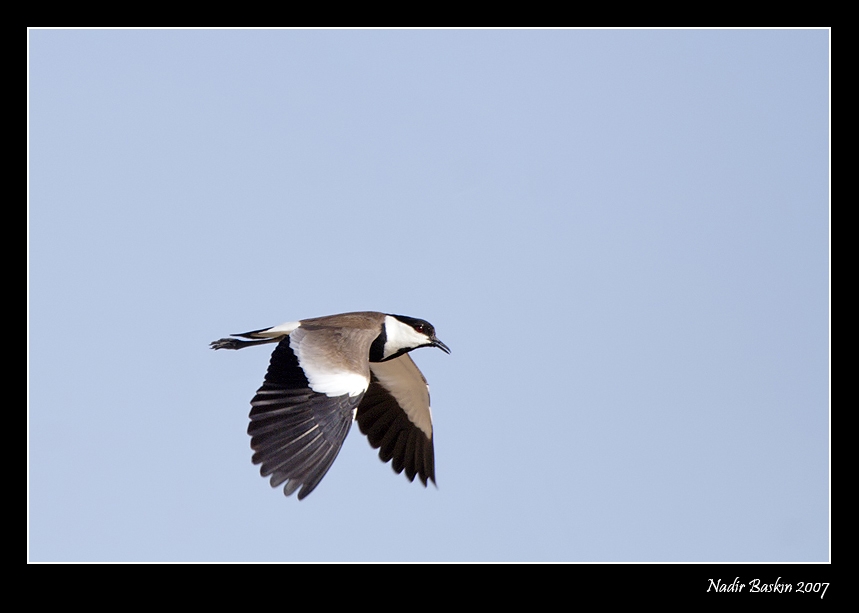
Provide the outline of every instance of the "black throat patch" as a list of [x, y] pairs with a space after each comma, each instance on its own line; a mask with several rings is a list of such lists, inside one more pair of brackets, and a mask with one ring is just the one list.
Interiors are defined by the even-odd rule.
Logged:
[[383, 323], [381, 332], [373, 342], [370, 348], [369, 355], [369, 362], [380, 362], [384, 361], [384, 348], [387, 340], [386, 329]]

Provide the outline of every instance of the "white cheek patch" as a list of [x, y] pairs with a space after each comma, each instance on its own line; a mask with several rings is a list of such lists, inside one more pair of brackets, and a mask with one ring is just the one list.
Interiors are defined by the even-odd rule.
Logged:
[[323, 356], [318, 355], [308, 349], [294, 336], [290, 336], [290, 347], [297, 356], [299, 364], [307, 379], [311, 390], [332, 397], [347, 395], [354, 397], [365, 392], [369, 385], [370, 380], [368, 376], [352, 371], [339, 369], [333, 370], [327, 367]]
[[393, 317], [387, 315], [385, 319], [386, 342], [385, 343], [383, 356], [386, 358], [405, 348], [414, 348], [426, 344], [429, 340], [428, 336], [418, 333], [415, 329]]

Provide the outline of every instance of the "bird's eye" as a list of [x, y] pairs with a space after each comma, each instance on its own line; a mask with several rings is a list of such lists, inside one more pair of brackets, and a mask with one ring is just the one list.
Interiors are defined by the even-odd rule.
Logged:
[[427, 333], [426, 332], [426, 326], [423, 324], [418, 324], [414, 325], [414, 329], [419, 332], [423, 334]]

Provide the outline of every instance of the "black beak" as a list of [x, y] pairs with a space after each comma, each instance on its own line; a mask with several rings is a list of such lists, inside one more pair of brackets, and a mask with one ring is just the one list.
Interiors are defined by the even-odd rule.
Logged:
[[431, 345], [440, 349], [449, 355], [451, 353], [450, 349], [441, 341], [437, 337], [433, 336], [431, 340], [432, 341]]

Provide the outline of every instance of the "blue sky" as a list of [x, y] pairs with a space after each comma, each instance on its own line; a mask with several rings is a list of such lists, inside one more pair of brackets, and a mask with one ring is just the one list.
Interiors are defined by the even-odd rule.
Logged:
[[[829, 40], [828, 30], [30, 30], [29, 38], [28, 411], [29, 558], [34, 561], [827, 561], [830, 555]], [[302, 502], [271, 489], [252, 464], [246, 427], [249, 402], [265, 374], [271, 347], [213, 353], [207, 343], [227, 334], [352, 310], [376, 310], [428, 319], [453, 354], [423, 348], [412, 355], [431, 385], [438, 487], [422, 488], [382, 463], [355, 426], [321, 486]]]

